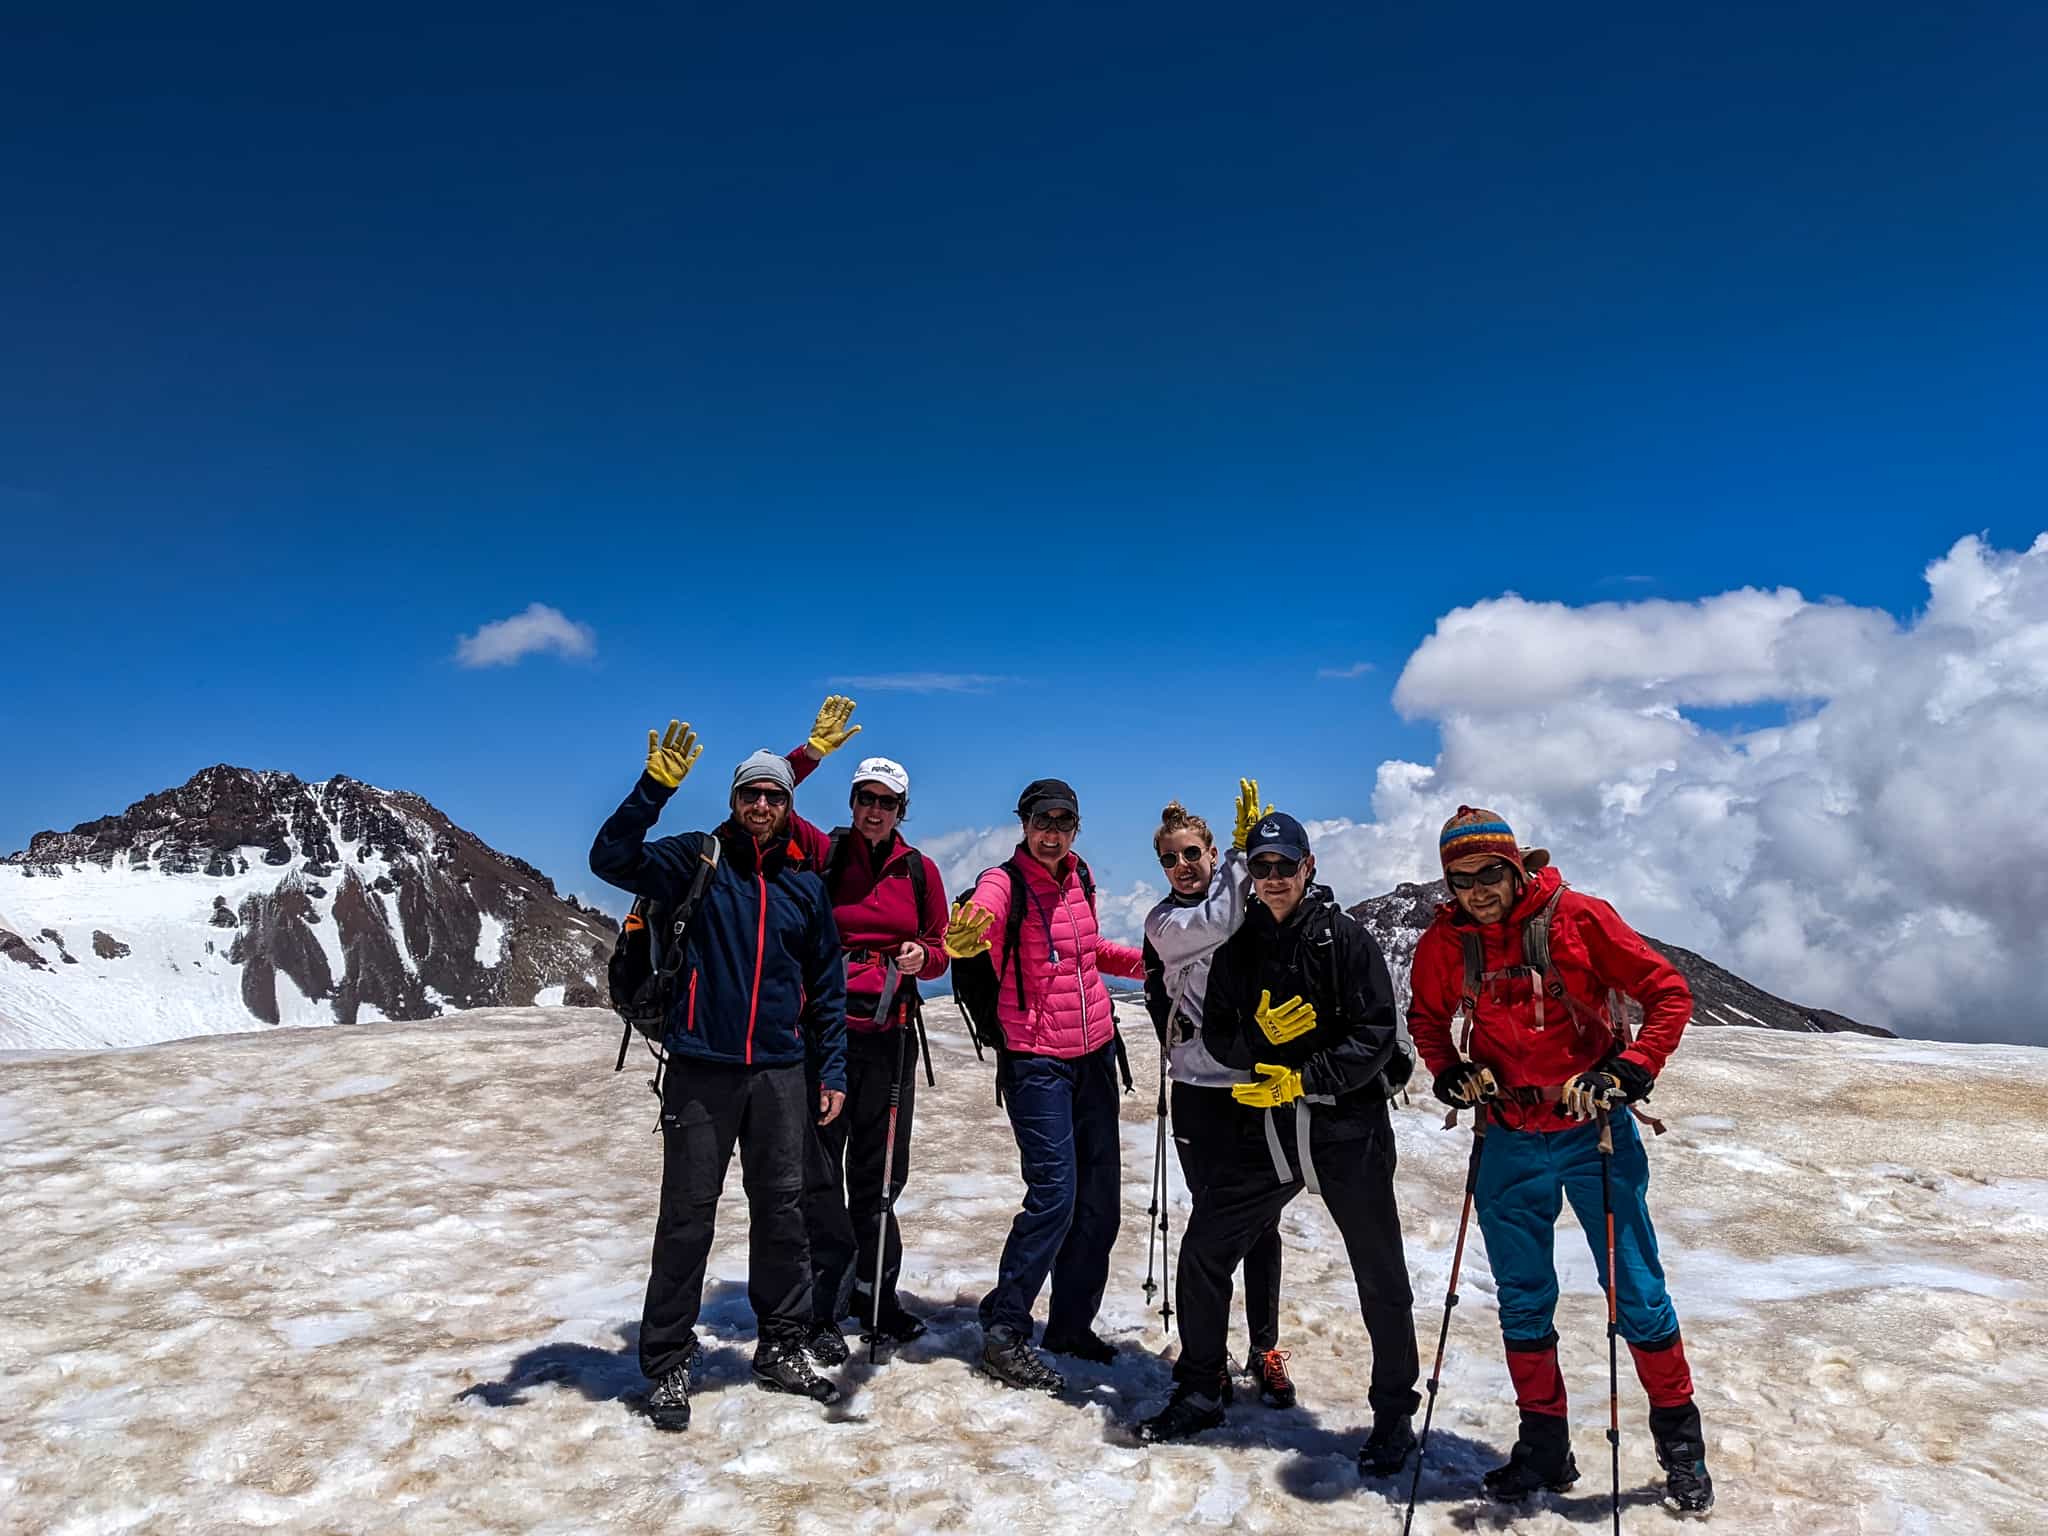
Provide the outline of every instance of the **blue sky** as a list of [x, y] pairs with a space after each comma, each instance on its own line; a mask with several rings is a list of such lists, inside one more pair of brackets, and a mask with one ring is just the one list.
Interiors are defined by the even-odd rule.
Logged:
[[[590, 831], [635, 775], [649, 724], [691, 718], [717, 764], [795, 741], [837, 677], [982, 676], [972, 692], [858, 687], [866, 746], [910, 763], [923, 832], [998, 822], [1029, 776], [1070, 776], [1090, 813], [1083, 848], [1117, 881], [1147, 873], [1150, 818], [1170, 793], [1220, 814], [1236, 773], [1253, 769], [1303, 815], [1364, 817], [1378, 763], [1434, 756], [1436, 724], [1393, 709], [1393, 682], [1444, 612], [1507, 592], [1574, 605], [1783, 585], [1904, 616], [1928, 598], [1921, 569], [1965, 533], [2023, 549], [2042, 523], [2048, 128], [2048, 14], [2023, 6], [1452, 7], [501, 5], [435, 8], [54, 10], [13, 28], [0, 73], [0, 520], [5, 526], [0, 846], [107, 812], [219, 760], [405, 786], [580, 891]], [[458, 639], [541, 602], [590, 630], [591, 654], [465, 668]]]

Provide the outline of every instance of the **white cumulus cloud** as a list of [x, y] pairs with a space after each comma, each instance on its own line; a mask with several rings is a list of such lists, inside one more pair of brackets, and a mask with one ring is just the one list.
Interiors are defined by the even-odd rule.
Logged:
[[[1383, 762], [1371, 794], [1372, 818], [1312, 825], [1321, 872], [1348, 901], [1434, 872], [1434, 834], [1461, 801], [1504, 812], [1526, 843], [1549, 845], [1572, 883], [1611, 898], [1640, 929], [1700, 950], [1783, 996], [1913, 1033], [2048, 1042], [2048, 1004], [2037, 979], [2048, 890], [2048, 533], [2020, 553], [1966, 537], [1926, 568], [1928, 604], [1903, 624], [1884, 611], [1809, 600], [1794, 590], [1739, 590], [1693, 602], [1537, 603], [1509, 594], [1448, 613], [1408, 661], [1394, 695], [1405, 715], [1437, 721], [1442, 747], [1434, 763]], [[1743, 730], [1696, 717], [1701, 709], [1753, 709], [1765, 723]]]
[[587, 625], [572, 620], [552, 606], [533, 602], [521, 613], [482, 625], [474, 634], [459, 637], [457, 659], [461, 666], [472, 668], [514, 664], [528, 655], [551, 651], [566, 658], [583, 659], [595, 654], [595, 632]]

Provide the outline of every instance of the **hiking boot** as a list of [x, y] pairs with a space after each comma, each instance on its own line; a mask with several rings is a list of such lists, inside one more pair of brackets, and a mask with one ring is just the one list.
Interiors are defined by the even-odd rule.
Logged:
[[1372, 1431], [1358, 1454], [1358, 1467], [1362, 1477], [1388, 1477], [1398, 1472], [1418, 1444], [1410, 1419], [1405, 1417], [1376, 1418]]
[[842, 1394], [834, 1384], [815, 1373], [806, 1357], [805, 1344], [801, 1341], [763, 1341], [758, 1344], [752, 1363], [752, 1374], [756, 1384], [768, 1390], [803, 1396], [827, 1405], [837, 1402]]
[[1144, 1444], [1157, 1444], [1183, 1440], [1220, 1426], [1226, 1421], [1221, 1397], [1207, 1395], [1185, 1384], [1177, 1384], [1167, 1403], [1160, 1413], [1140, 1423], [1136, 1429], [1136, 1437]]
[[1484, 1474], [1485, 1491], [1497, 1500], [1510, 1501], [1523, 1498], [1540, 1490], [1565, 1491], [1578, 1480], [1579, 1471], [1569, 1446], [1568, 1422], [1562, 1417], [1524, 1412], [1521, 1416], [1521, 1433], [1507, 1463]]
[[673, 1368], [658, 1379], [645, 1401], [644, 1413], [657, 1429], [676, 1432], [686, 1431], [691, 1419], [689, 1363]]
[[977, 1367], [981, 1372], [1010, 1387], [1056, 1393], [1064, 1390], [1066, 1383], [1062, 1376], [1045, 1363], [1026, 1338], [1009, 1328], [997, 1326], [987, 1329]]
[[849, 1347], [836, 1322], [816, 1322], [802, 1343], [804, 1352], [819, 1369], [831, 1369], [846, 1364], [850, 1357]]
[[1113, 1363], [1117, 1356], [1117, 1349], [1089, 1329], [1083, 1328], [1077, 1332], [1056, 1334], [1048, 1329], [1041, 1342], [1047, 1352], [1064, 1355], [1093, 1364], [1105, 1365]]
[[1650, 1413], [1650, 1424], [1658, 1459], [1666, 1474], [1665, 1506], [1676, 1514], [1705, 1517], [1714, 1505], [1713, 1484], [1704, 1462], [1704, 1439], [1697, 1408], [1691, 1402], [1675, 1408], [1653, 1408]]
[[1285, 1363], [1290, 1357], [1289, 1352], [1276, 1349], [1261, 1351], [1254, 1349], [1249, 1355], [1245, 1370], [1257, 1385], [1261, 1402], [1270, 1408], [1285, 1409], [1295, 1407], [1297, 1400], [1296, 1390], [1287, 1372]]
[[874, 1328], [863, 1333], [864, 1339], [872, 1333], [882, 1344], [899, 1345], [913, 1341], [926, 1333], [928, 1324], [896, 1302], [883, 1306], [880, 1318]]

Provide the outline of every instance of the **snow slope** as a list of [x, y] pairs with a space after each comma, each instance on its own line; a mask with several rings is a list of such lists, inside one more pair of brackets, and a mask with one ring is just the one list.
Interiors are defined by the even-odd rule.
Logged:
[[[1333, 1226], [1308, 1195], [1289, 1210], [1283, 1328], [1304, 1405], [1284, 1415], [1241, 1404], [1227, 1429], [1186, 1447], [1139, 1450], [1121, 1426], [1166, 1393], [1165, 1341], [1141, 1299], [1152, 1138], [1145, 1090], [1124, 1101], [1126, 1217], [1102, 1324], [1123, 1350], [1113, 1368], [1075, 1367], [1065, 1400], [1009, 1393], [970, 1373], [973, 1302], [988, 1283], [1018, 1192], [1014, 1149], [980, 1067], [944, 1004], [932, 1007], [939, 1088], [921, 1095], [904, 1288], [937, 1324], [891, 1363], [842, 1372], [854, 1395], [832, 1412], [749, 1387], [744, 1215], [735, 1168], [710, 1274], [695, 1428], [659, 1436], [629, 1411], [641, 1384], [632, 1352], [659, 1164], [642, 1072], [613, 1077], [611, 1015], [578, 1009], [480, 1011], [419, 1023], [201, 1038], [134, 1051], [0, 1056], [0, 1531], [15, 1532], [760, 1530], [952, 1530], [985, 1533], [1171, 1528], [1396, 1532], [1405, 1485], [1360, 1484], [1351, 1460], [1365, 1427], [1363, 1331]], [[2048, 1052], [1729, 1029], [1691, 1034], [1656, 1098], [1673, 1131], [1653, 1151], [1664, 1250], [1698, 1379], [1721, 1501], [1714, 1528], [1747, 1536], [2023, 1536], [2048, 1529], [2039, 1471], [2048, 1436]], [[1416, 1531], [1553, 1533], [1605, 1530], [1603, 1315], [1583, 1245], [1567, 1217], [1561, 1327], [1584, 1483], [1517, 1512], [1477, 1502], [1469, 1489], [1514, 1435], [1483, 1252], [1469, 1257]], [[1424, 1360], [1436, 1334], [1467, 1142], [1422, 1103], [1396, 1114]], [[1623, 1466], [1628, 1531], [1677, 1530], [1654, 1504], [1655, 1468], [1625, 1358]], [[1154, 1057], [1142, 1025], [1129, 1031], [1141, 1083]]]

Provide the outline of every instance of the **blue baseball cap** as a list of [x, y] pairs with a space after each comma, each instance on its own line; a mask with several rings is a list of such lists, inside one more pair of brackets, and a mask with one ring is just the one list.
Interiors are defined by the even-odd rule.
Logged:
[[1308, 837], [1300, 822], [1290, 815], [1274, 812], [1261, 819], [1253, 828], [1247, 837], [1246, 852], [1248, 861], [1264, 853], [1297, 860], [1305, 859], [1310, 851]]

